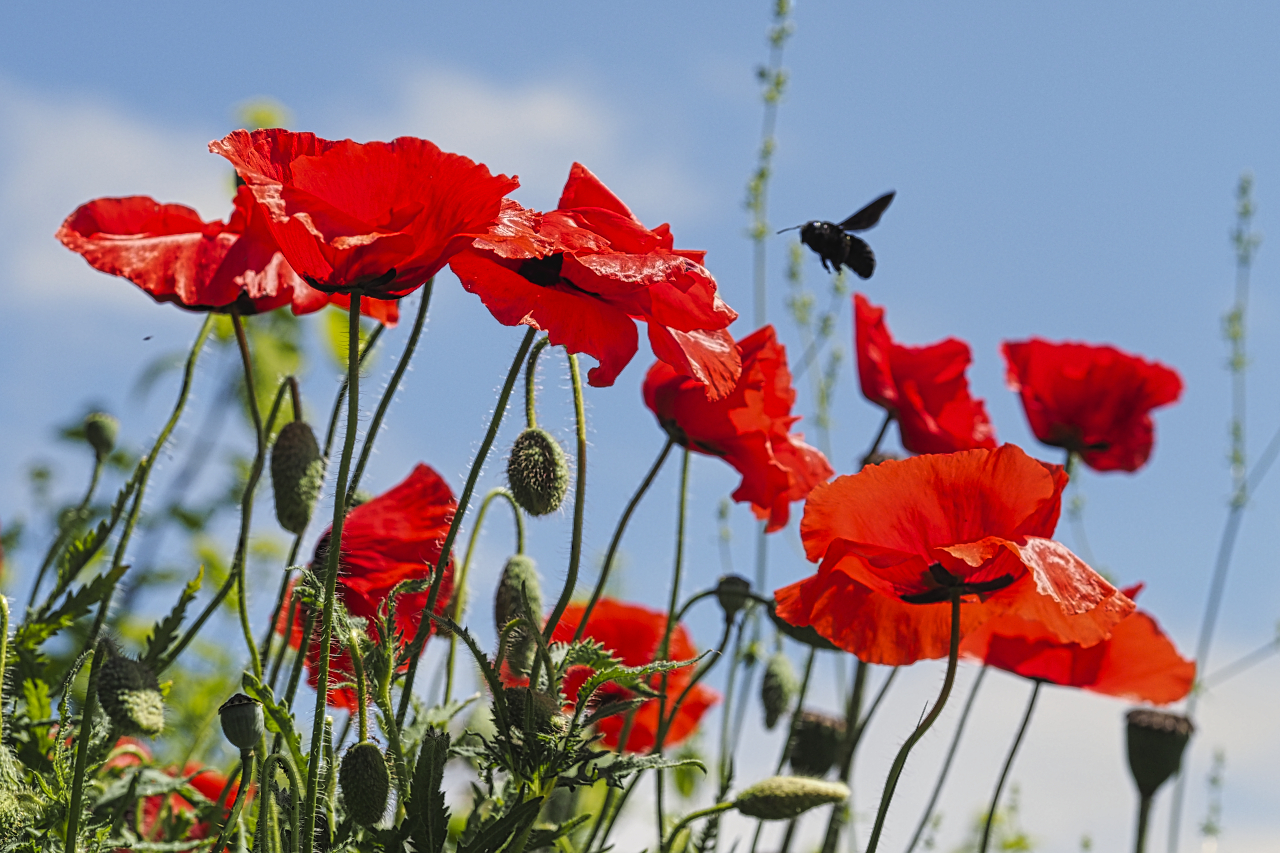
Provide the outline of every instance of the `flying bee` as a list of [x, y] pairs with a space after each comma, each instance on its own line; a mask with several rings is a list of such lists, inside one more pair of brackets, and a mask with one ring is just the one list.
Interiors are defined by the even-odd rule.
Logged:
[[839, 271], [842, 264], [850, 269], [861, 278], [867, 279], [872, 276], [876, 263], [874, 253], [866, 242], [850, 233], [868, 230], [878, 224], [882, 215], [894, 198], [896, 192], [890, 191], [870, 203], [839, 223], [815, 220], [777, 232], [799, 229], [801, 242], [818, 254], [825, 269]]

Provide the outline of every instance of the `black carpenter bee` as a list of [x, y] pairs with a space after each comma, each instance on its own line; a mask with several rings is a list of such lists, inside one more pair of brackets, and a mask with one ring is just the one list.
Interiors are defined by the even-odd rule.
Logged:
[[866, 242], [850, 233], [868, 230], [876, 225], [896, 194], [891, 191], [878, 198], [839, 223], [815, 220], [783, 231], [799, 228], [801, 241], [820, 256], [824, 269], [838, 271], [842, 264], [850, 269], [861, 278], [867, 279], [872, 276], [876, 263], [874, 253]]

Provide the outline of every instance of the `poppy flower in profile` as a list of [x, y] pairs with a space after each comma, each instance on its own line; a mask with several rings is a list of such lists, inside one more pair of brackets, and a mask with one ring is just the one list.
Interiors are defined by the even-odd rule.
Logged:
[[803, 436], [789, 432], [792, 425], [801, 418], [790, 413], [796, 397], [787, 363], [785, 347], [778, 342], [771, 324], [742, 339], [736, 346], [743, 367], [734, 390], [720, 400], [708, 401], [701, 384], [661, 361], [651, 367], [643, 384], [644, 400], [663, 428], [680, 445], [705, 454], [722, 458], [744, 476], [732, 498], [750, 504], [757, 518], [768, 519], [766, 533], [782, 529], [788, 521], [791, 502], [803, 499], [816, 485], [827, 481], [835, 473], [822, 453], [802, 441]]
[[[626, 666], [641, 666], [655, 661], [666, 625], [666, 613], [639, 605], [603, 598], [598, 601], [587, 622], [583, 637], [599, 642]], [[694, 732], [702, 716], [720, 698], [714, 691], [697, 684], [689, 692], [668, 730], [664, 745], [669, 746], [680, 743]], [[660, 700], [651, 698], [634, 712], [630, 731], [623, 751], [634, 753], [648, 752], [655, 745], [659, 718]], [[586, 605], [572, 602], [566, 609], [552, 635], [552, 642], [568, 643], [572, 640], [582, 619]], [[697, 657], [697, 651], [684, 626], [680, 624], [673, 629], [667, 659], [685, 660]], [[574, 666], [569, 669], [562, 686], [570, 705], [576, 703], [579, 688], [594, 672], [588, 666]], [[691, 682], [694, 665], [667, 673], [668, 709]], [[603, 742], [612, 749], [618, 747], [626, 715], [613, 715], [599, 721], [598, 728], [604, 734]], [[610, 683], [595, 694], [622, 699], [630, 698], [630, 692]], [[656, 690], [661, 684], [661, 676], [652, 676], [651, 683]]]
[[1002, 346], [1007, 368], [1007, 384], [1019, 394], [1031, 428], [1039, 441], [1079, 455], [1083, 462], [1098, 471], [1136, 471], [1149, 459], [1155, 432], [1150, 410], [1179, 400], [1183, 383], [1175, 370], [1110, 347], [1075, 343], [1053, 343], [1037, 338], [1019, 342], [1005, 342]]
[[311, 285], [326, 292], [359, 292], [380, 299], [396, 299], [411, 293], [439, 271], [453, 255], [495, 222], [503, 196], [518, 186], [518, 180], [497, 174], [461, 155], [443, 152], [429, 141], [405, 136], [389, 142], [329, 141], [308, 133], [268, 129], [252, 131], [238, 130], [208, 145], [210, 150], [228, 159], [266, 213], [269, 226], [289, 263]]
[[862, 392], [867, 399], [883, 408], [898, 421], [903, 448], [913, 453], [943, 453], [996, 446], [995, 434], [982, 400], [972, 398], [965, 373], [971, 361], [970, 348], [962, 341], [952, 338], [926, 346], [905, 346], [894, 341], [884, 320], [885, 308], [873, 306], [862, 294], [855, 294], [855, 348]]
[[950, 597], [959, 595], [962, 639], [990, 618], [1009, 614], [1040, 622], [1055, 640], [1091, 646], [1106, 638], [1114, 625], [1134, 609], [1133, 603], [1060, 543], [1050, 539], [1058, 519], [1066, 476], [1062, 467], [1039, 462], [1011, 444], [992, 450], [982, 449], [886, 461], [816, 487], [807, 500], [800, 531], [809, 561], [820, 562], [817, 574], [775, 592], [778, 616], [793, 625], [813, 627], [824, 638], [870, 663], [895, 665], [948, 656], [951, 626]]
[[[1196, 664], [1182, 657], [1173, 643], [1149, 614], [1136, 609], [1113, 627], [1108, 638], [1088, 647], [1060, 642], [1039, 624], [1011, 613], [991, 619], [966, 638], [961, 647], [961, 654], [991, 666], [1025, 677], [1130, 700], [1163, 705], [1180, 700], [1189, 693], [1195, 678]], [[1142, 588], [1140, 584], [1122, 590], [1125, 596], [1133, 600]]]
[[[82, 205], [63, 222], [55, 237], [97, 270], [129, 279], [158, 302], [170, 302], [194, 311], [225, 311], [233, 307], [243, 314], [259, 313], [288, 305], [298, 315], [315, 312], [332, 302], [346, 306], [349, 298], [317, 292], [298, 277], [278, 249], [264, 216], [245, 187], [238, 190], [230, 220], [205, 222], [194, 209], [178, 204], [161, 204], [148, 197], [100, 198]], [[398, 306], [375, 305], [363, 312], [392, 327], [398, 321]]]
[[588, 354], [600, 363], [587, 374], [591, 386], [610, 386], [639, 349], [635, 320], [645, 321], [654, 355], [683, 375], [690, 376], [705, 385], [708, 398], [717, 399], [731, 393], [740, 371], [739, 357], [727, 328], [738, 315], [720, 299], [714, 278], [703, 265], [705, 252], [675, 249], [668, 224], [647, 230], [624, 203], [581, 164], [574, 163], [556, 211], [537, 213], [507, 199], [496, 225], [451, 261], [451, 267], [466, 289], [478, 295], [497, 320], [505, 325], [525, 325], [547, 332], [552, 344], [563, 345], [571, 352]]
[[[387, 492], [351, 510], [344, 523], [336, 595], [351, 615], [368, 620], [369, 638], [377, 640], [376, 620], [395, 586], [405, 580], [430, 579], [457, 505], [450, 489], [438, 473], [420, 462], [406, 479]], [[400, 650], [416, 635], [430, 592], [403, 593], [398, 597], [395, 624]], [[330, 658], [330, 678], [337, 682], [354, 681], [354, 671], [348, 653], [335, 641]], [[307, 650], [308, 677], [313, 688], [318, 685], [320, 656], [318, 626]], [[354, 710], [358, 706], [352, 689], [330, 689], [327, 703], [332, 707]], [[452, 595], [452, 557], [446, 567], [434, 613], [443, 614]], [[314, 569], [323, 570], [331, 534], [327, 530], [318, 543], [312, 565]], [[305, 614], [300, 612], [296, 614], [289, 642], [293, 648], [300, 648]], [[287, 612], [277, 617], [276, 630], [282, 634], [287, 623]]]

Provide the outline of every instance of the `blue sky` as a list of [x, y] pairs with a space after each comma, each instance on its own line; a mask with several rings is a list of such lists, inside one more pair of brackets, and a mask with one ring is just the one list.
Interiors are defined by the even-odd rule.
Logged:
[[[1147, 580], [1143, 601], [1185, 649], [1193, 644], [1227, 494], [1228, 388], [1219, 320], [1231, 301], [1233, 188], [1242, 169], [1255, 173], [1258, 231], [1279, 235], [1280, 57], [1273, 48], [1280, 10], [1266, 3], [862, 4], [812, 1], [797, 6], [769, 214], [776, 228], [816, 217], [838, 219], [890, 187], [900, 195], [870, 237], [881, 267], [861, 289], [887, 309], [890, 328], [908, 344], [960, 336], [975, 350], [970, 378], [1003, 439], [1035, 449], [1015, 397], [1004, 388], [999, 342], [1031, 335], [1109, 343], [1174, 365], [1187, 381], [1183, 402], [1157, 414], [1157, 452], [1139, 475], [1083, 475], [1087, 528], [1097, 560], [1122, 581]], [[15, 486], [32, 457], [58, 457], [49, 432], [90, 398], [123, 412], [140, 361], [188, 345], [199, 321], [91, 271], [50, 236], [67, 212], [96, 195], [144, 194], [195, 205], [209, 219], [227, 213], [227, 168], [203, 146], [233, 126], [236, 104], [266, 94], [289, 106], [296, 128], [361, 139], [419, 134], [522, 178], [516, 197], [533, 206], [552, 206], [572, 160], [583, 160], [651, 225], [670, 220], [679, 246], [705, 249], [726, 299], [744, 314], [734, 333], [750, 332], [750, 253], [741, 201], [758, 143], [760, 108], [752, 69], [766, 57], [767, 4], [419, 3], [155, 4], [23, 4], [0, 32], [0, 297], [5, 301], [0, 477]], [[422, 458], [459, 488], [519, 334], [495, 325], [478, 301], [442, 276], [423, 345], [384, 434], [367, 482], [385, 489]], [[1054, 690], [1019, 762], [1025, 822], [1049, 850], [1073, 850], [1087, 831], [1101, 850], [1128, 843], [1131, 790], [1120, 766], [1119, 703]], [[1265, 847], [1280, 740], [1252, 709], [1280, 699], [1275, 661], [1209, 696], [1191, 761], [1191, 821], [1204, 815], [1203, 778], [1213, 746], [1227, 749], [1225, 844], [1239, 851]], [[644, 352], [613, 388], [593, 392], [588, 553], [601, 551], [620, 508], [663, 440], [638, 399]], [[1280, 509], [1280, 486], [1266, 481], [1248, 512], [1211, 670], [1272, 637], [1280, 603], [1269, 534]], [[1249, 444], [1255, 456], [1280, 422], [1280, 329], [1275, 248], [1264, 241], [1255, 267], [1250, 315]], [[671, 561], [674, 465], [640, 512], [628, 548], [627, 594], [657, 604]], [[944, 847], [983, 800], [1022, 697], [1012, 679], [990, 695], [991, 719], [974, 729], [973, 788], [957, 777]], [[713, 513], [737, 479], [713, 459], [695, 462], [690, 591], [719, 574]], [[879, 413], [861, 400], [847, 362], [836, 396], [833, 464], [847, 473], [878, 425]], [[886, 744], [895, 744], [936, 682], [928, 670], [878, 724]], [[784, 237], [770, 242], [770, 318], [796, 354], [796, 335], [784, 309]], [[540, 525], [536, 552], [553, 588], [567, 552], [567, 516]], [[772, 543], [771, 577], [785, 583], [806, 573], [793, 529]], [[138, 444], [159, 425], [168, 386], [123, 424]], [[569, 436], [563, 377], [548, 376], [543, 394], [553, 426]], [[944, 733], [925, 743], [903, 801], [927, 783]], [[306, 383], [318, 410], [334, 385], [320, 357]], [[735, 513], [735, 560], [750, 565], [751, 524]], [[491, 578], [507, 545], [496, 528], [484, 537]], [[23, 491], [11, 486], [0, 498], [0, 524], [22, 508]], [[869, 752], [860, 790], [877, 790], [884, 764]], [[714, 642], [714, 613], [693, 622], [701, 643]], [[806, 282], [822, 292], [826, 274], [809, 258]], [[849, 306], [844, 306], [837, 341], [850, 350]], [[370, 386], [384, 383], [391, 359], [385, 357]], [[802, 381], [799, 412], [813, 410]]]

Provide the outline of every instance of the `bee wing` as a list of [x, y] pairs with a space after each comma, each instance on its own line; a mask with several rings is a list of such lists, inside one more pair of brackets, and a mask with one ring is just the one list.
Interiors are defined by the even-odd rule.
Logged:
[[845, 235], [848, 242], [847, 253], [844, 264], [863, 280], [871, 277], [876, 267], [876, 258], [870, 246], [864, 241], [857, 237], [850, 235]]
[[875, 226], [896, 195], [895, 191], [890, 191], [870, 203], [839, 224], [840, 228], [845, 231], [861, 231], [869, 229]]

